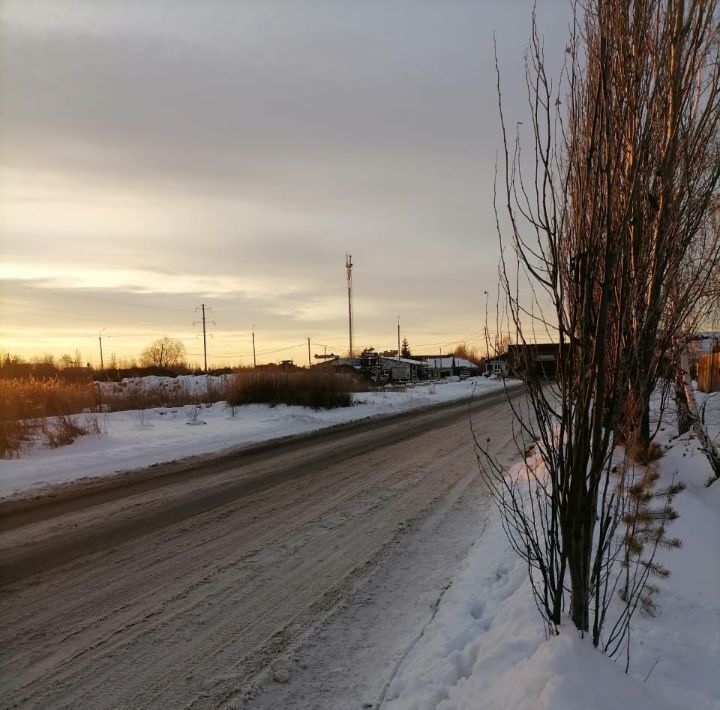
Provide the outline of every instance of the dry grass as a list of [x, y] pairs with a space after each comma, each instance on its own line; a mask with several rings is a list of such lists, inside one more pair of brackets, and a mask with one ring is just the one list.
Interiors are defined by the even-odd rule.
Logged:
[[57, 378], [45, 379], [30, 378], [23, 380], [12, 380], [0, 379], [0, 401], [2, 405], [0, 418], [4, 420], [13, 420], [49, 417], [76, 413], [93, 408], [95, 404], [94, 389], [92, 383], [76, 383], [64, 381]]
[[227, 388], [226, 400], [231, 408], [246, 404], [262, 403], [274, 406], [281, 404], [303, 406], [315, 409], [326, 409], [351, 406], [352, 402], [352, 392], [364, 389], [363, 382], [349, 374], [338, 374], [328, 371], [292, 371], [288, 372], [256, 370], [246, 373], [238, 373]]
[[0, 379], [0, 458], [13, 458], [21, 455], [37, 441], [53, 448], [69, 444], [80, 436], [90, 433], [100, 433], [100, 426], [96, 416], [87, 415], [81, 419], [75, 415], [81, 412], [88, 412], [96, 408], [95, 390], [92, 383], [70, 382], [55, 378], [41, 379], [30, 378], [22, 380]]
[[206, 391], [198, 392], [188, 387], [179, 379], [146, 382], [141, 379], [112, 383], [70, 382], [57, 378], [0, 379], [0, 458], [17, 457], [38, 440], [53, 448], [69, 444], [83, 434], [100, 432], [97, 418], [90, 415], [78, 418], [79, 413], [142, 410], [157, 407], [178, 407], [226, 401], [233, 415], [242, 404], [258, 403], [298, 405], [319, 409], [349, 406], [352, 402], [351, 393], [367, 388], [363, 381], [349, 374], [338, 374], [333, 371], [282, 370], [276, 369], [245, 369], [220, 380], [208, 380]]
[[23, 380], [12, 380], [0, 379], [0, 458], [14, 458], [24, 452], [38, 436], [50, 445], [61, 445], [60, 442], [69, 438], [72, 430], [70, 422], [56, 424], [54, 418], [60, 418], [92, 408], [94, 400], [93, 387], [90, 383], [68, 382], [57, 378], [45, 379], [30, 378]]
[[652, 462], [660, 459], [664, 454], [662, 447], [655, 442], [645, 443], [636, 442], [629, 447], [628, 454], [629, 458], [636, 463], [642, 466], [647, 466]]
[[318, 371], [269, 369], [260, 368], [243, 370], [219, 380], [208, 379], [206, 391], [199, 391], [187, 386], [179, 379], [165, 379], [149, 383], [141, 378], [117, 383], [92, 383], [68, 382], [58, 378], [13, 380], [0, 379], [0, 420], [11, 421], [63, 416], [85, 412], [141, 410], [158, 407], [181, 407], [187, 405], [225, 401], [236, 406], [243, 403], [284, 403], [321, 408], [347, 405], [349, 393], [368, 388], [363, 381], [349, 374], [339, 374], [329, 370]]
[[16, 458], [29, 446], [33, 438], [36, 427], [34, 420], [12, 420], [0, 418], [0, 459]]

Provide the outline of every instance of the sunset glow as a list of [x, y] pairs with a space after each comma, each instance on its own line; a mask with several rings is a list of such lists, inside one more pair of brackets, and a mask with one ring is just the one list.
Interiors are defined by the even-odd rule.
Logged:
[[[357, 345], [396, 348], [396, 319], [416, 352], [436, 352], [457, 342], [484, 343], [485, 291], [496, 293], [498, 251], [492, 208], [493, 167], [499, 127], [493, 96], [492, 31], [508, 75], [522, 76], [514, 41], [528, 29], [526, 4], [502, 8], [494, 3], [461, 3], [451, 12], [437, 4], [414, 6], [411, 14], [379, 4], [348, 7], [309, 3], [285, 4], [280, 12], [263, 3], [206, 3], [203, 7], [173, 2], [88, 3], [79, 0], [56, 3], [3, 2], [0, 59], [0, 351], [28, 357], [79, 352], [84, 362], [99, 364], [98, 333], [107, 334], [107, 355], [134, 359], [149, 342], [165, 334], [184, 341], [193, 360], [199, 360], [196, 306], [213, 308], [208, 355], [211, 365], [248, 363], [254, 323], [261, 361], [292, 359], [306, 365], [308, 336], [316, 353], [348, 349], [343, 255], [354, 254]], [[522, 101], [521, 89], [511, 90], [509, 105]]]

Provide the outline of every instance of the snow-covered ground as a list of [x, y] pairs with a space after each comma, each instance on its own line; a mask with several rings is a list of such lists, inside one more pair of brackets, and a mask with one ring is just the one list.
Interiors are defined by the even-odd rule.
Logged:
[[[657, 617], [634, 616], [630, 671], [624, 674], [625, 657], [614, 662], [594, 649], [589, 639], [581, 639], [568, 622], [559, 637], [548, 639], [532, 598], [525, 565], [510, 550], [496, 512], [484, 535], [478, 540], [442, 601], [436, 616], [404, 662], [389, 686], [383, 706], [391, 710], [448, 710], [452, 709], [495, 710], [599, 710], [632, 708], [636, 710], [718, 710], [720, 704], [720, 568], [718, 549], [720, 530], [720, 481], [707, 489], [710, 467], [691, 434], [677, 438], [671, 423], [660, 432], [658, 440], [669, 448], [660, 462], [663, 480], [668, 482], [674, 473], [688, 486], [672, 503], [680, 515], [669, 531], [683, 540], [681, 550], [660, 550], [659, 561], [673, 572], [670, 578], [660, 582]], [[720, 396], [708, 401], [707, 421], [720, 419]]]
[[[481, 377], [459, 381], [445, 381], [408, 387], [403, 391], [390, 389], [355, 394], [353, 407], [316, 411], [300, 407], [251, 405], [236, 408], [235, 417], [223, 402], [208, 405], [126, 411], [97, 415], [80, 415], [97, 417], [102, 434], [82, 436], [70, 445], [56, 449], [35, 447], [18, 459], [0, 461], [0, 498], [47, 486], [87, 477], [104, 476], [189, 456], [217, 452], [233, 447], [266, 441], [274, 438], [304, 433], [373, 416], [397, 413], [432, 404], [477, 396], [504, 388], [503, 383]], [[205, 378], [188, 376], [183, 378], [145, 378], [147, 382], [134, 381], [124, 386], [136, 387], [146, 385], [157, 388], [164, 383], [170, 388], [180, 386], [194, 393], [205, 387]], [[519, 382], [507, 381], [507, 386], [515, 386]]]
[[705, 393], [697, 391], [695, 396], [699, 411], [709, 436], [715, 442], [716, 446], [720, 446], [720, 392]]
[[[683, 541], [681, 550], [659, 550], [659, 561], [673, 573], [669, 579], [660, 581], [656, 617], [634, 616], [629, 673], [624, 672], [625, 657], [611, 661], [566, 623], [560, 636], [548, 639], [532, 598], [525, 565], [511, 552], [495, 509], [483, 535], [476, 542], [441, 599], [434, 616], [400, 664], [386, 690], [382, 706], [388, 710], [615, 710], [720, 710], [720, 568], [718, 550], [720, 535], [720, 481], [706, 488], [711, 469], [691, 433], [677, 438], [672, 421], [668, 421], [657, 436], [666, 451], [659, 463], [664, 483], [676, 475], [687, 487], [672, 503], [680, 515], [669, 531]], [[33, 451], [27, 458], [0, 462], [0, 495], [84, 476], [103, 475], [152, 463], [308, 431], [374, 415], [405, 411], [416, 407], [496, 390], [503, 384], [481, 379], [410, 388], [403, 392], [359, 393], [352, 408], [321, 412], [285, 407], [252, 406], [240, 408], [234, 418], [222, 403], [197, 411], [189, 407], [103, 415], [103, 436], [84, 437], [65, 449]], [[698, 404], [706, 403], [705, 420], [712, 437], [720, 433], [720, 396], [698, 397]], [[189, 425], [195, 415], [206, 424]]]

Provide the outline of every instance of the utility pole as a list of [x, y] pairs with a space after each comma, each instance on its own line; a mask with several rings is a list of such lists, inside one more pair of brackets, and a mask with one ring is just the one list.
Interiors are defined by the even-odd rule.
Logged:
[[398, 345], [397, 353], [397, 357], [399, 361], [400, 359], [401, 354], [400, 339], [400, 317], [398, 314], [397, 321], [398, 321], [397, 326], [397, 347]]
[[484, 289], [485, 301], [485, 333], [486, 355], [486, 360], [488, 360], [490, 355], [489, 350], [489, 342], [488, 319], [488, 291]]
[[105, 329], [106, 328], [102, 328], [99, 334], [99, 341], [100, 359], [101, 371], [104, 371], [103, 350], [102, 349], [102, 333]]
[[255, 324], [253, 324], [252, 327], [252, 338], [253, 360], [253, 367], [255, 368], [257, 367], [256, 362], [255, 339], [255, 331], [254, 333]]
[[204, 357], [204, 370], [207, 375], [207, 346], [206, 327], [206, 323], [205, 304], [201, 304], [202, 312], [203, 341]]
[[310, 368], [312, 363], [311, 360], [311, 342], [309, 337], [307, 338], [308, 352], [308, 367]]
[[[196, 308], [196, 311], [200, 310], [202, 315], [200, 323], [202, 324], [203, 345], [204, 357], [204, 371], [206, 375], [208, 371], [207, 362], [207, 342], [206, 319], [206, 308], [205, 304], [201, 304], [201, 306]], [[199, 322], [195, 321], [192, 325], [196, 325]], [[211, 324], [215, 325], [214, 320]], [[213, 309], [207, 309], [211, 311]]]
[[348, 291], [348, 305], [349, 327], [349, 357], [352, 358], [354, 354], [353, 351], [353, 320], [352, 297], [352, 256], [346, 253], [346, 279]]

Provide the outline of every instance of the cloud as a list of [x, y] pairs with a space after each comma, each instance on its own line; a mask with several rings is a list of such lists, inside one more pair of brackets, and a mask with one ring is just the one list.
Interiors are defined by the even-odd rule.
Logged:
[[[142, 304], [190, 307], [207, 298], [251, 323], [262, 320], [277, 331], [312, 327], [341, 335], [344, 325], [343, 255], [351, 251], [356, 262], [356, 312], [372, 331], [383, 332], [399, 311], [408, 322], [436, 331], [451, 321], [460, 330], [473, 330], [482, 291], [495, 283], [498, 250], [491, 205], [494, 161], [499, 135], [494, 83], [492, 32], [496, 31], [510, 114], [523, 104], [520, 38], [527, 35], [530, 3], [426, 2], [202, 2], [128, 0], [122, 3], [9, 0], [3, 4], [0, 50], [0, 234], [6, 289], [22, 294], [24, 307], [51, 308], [59, 303], [76, 317], [79, 296], [106, 306], [87, 318], [91, 330], [101, 316], [138, 320]], [[567, 17], [567, 3], [556, 0], [539, 9], [550, 17], [548, 45], [562, 53], [560, 17]], [[138, 305], [111, 306], [112, 299]]]

